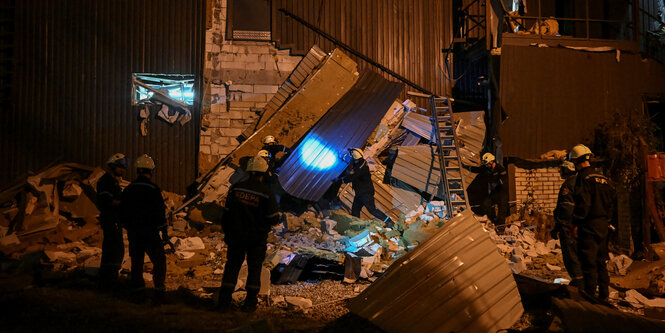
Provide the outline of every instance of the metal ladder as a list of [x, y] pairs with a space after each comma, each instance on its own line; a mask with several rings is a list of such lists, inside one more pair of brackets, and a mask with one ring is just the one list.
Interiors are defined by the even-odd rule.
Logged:
[[468, 199], [465, 191], [466, 187], [462, 174], [462, 166], [461, 159], [458, 153], [459, 149], [458, 142], [455, 134], [454, 123], [452, 116], [452, 110], [451, 99], [444, 97], [430, 96], [430, 109], [434, 130], [433, 138], [436, 142], [438, 157], [441, 173], [441, 187], [442, 195], [446, 204], [448, 218], [451, 218], [461, 211], [469, 208]]

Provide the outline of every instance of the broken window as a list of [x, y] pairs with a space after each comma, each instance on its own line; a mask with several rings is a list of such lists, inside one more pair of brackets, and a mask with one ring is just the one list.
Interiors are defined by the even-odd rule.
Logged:
[[267, 41], [271, 40], [271, 23], [270, 16], [271, 8], [269, 0], [228, 0], [227, 35], [227, 39], [241, 40]]
[[191, 119], [191, 108], [194, 102], [194, 83], [195, 79], [193, 74], [164, 74], [142, 73], [134, 73], [132, 80], [132, 105], [141, 105], [140, 118], [145, 119], [142, 123], [142, 131], [143, 135], [147, 135], [144, 128], [150, 113], [151, 108], [158, 111], [157, 116], [161, 118], [165, 121], [172, 124], [178, 121], [182, 126]]

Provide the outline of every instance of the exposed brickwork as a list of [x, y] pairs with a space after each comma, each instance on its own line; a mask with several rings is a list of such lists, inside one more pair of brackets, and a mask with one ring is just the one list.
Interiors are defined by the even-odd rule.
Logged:
[[206, 39], [202, 128], [200, 140], [199, 171], [203, 173], [208, 171], [217, 161], [225, 156], [238, 145], [236, 138], [258, 115], [256, 111], [264, 107], [282, 83], [303, 57], [289, 55], [289, 50], [277, 50], [271, 42], [230, 41], [225, 39], [227, 0], [216, 0], [212, 9], [212, 27], [206, 31]]
[[551, 213], [555, 207], [559, 190], [564, 180], [560, 175], [560, 168], [555, 167], [530, 168], [526, 169], [516, 167], [514, 179], [515, 181], [515, 196], [518, 207], [526, 204], [530, 204], [537, 208], [539, 208], [546, 212]]

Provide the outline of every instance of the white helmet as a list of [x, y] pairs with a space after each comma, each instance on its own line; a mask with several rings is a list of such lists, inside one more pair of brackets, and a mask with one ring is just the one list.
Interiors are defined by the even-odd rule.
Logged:
[[265, 172], [268, 170], [268, 166], [267, 162], [264, 158], [257, 156], [250, 158], [247, 164], [246, 171], [249, 172]]
[[363, 151], [359, 148], [351, 148], [353, 149], [349, 149], [351, 155], [354, 160], [357, 160], [363, 158]]
[[145, 169], [152, 170], [155, 168], [155, 164], [152, 158], [146, 154], [144, 154], [136, 159], [135, 164], [136, 168], [139, 169]]
[[116, 153], [109, 158], [106, 163], [107, 165], [112, 166], [118, 167], [127, 168], [128, 164], [128, 160], [124, 154], [120, 153]]
[[591, 150], [586, 146], [581, 144], [578, 144], [572, 148], [570, 153], [569, 155], [569, 159], [573, 161], [583, 157], [588, 160], [593, 154]]
[[266, 150], [259, 150], [256, 156], [264, 158], [269, 158], [270, 155], [268, 151]]
[[495, 156], [492, 154], [488, 152], [489, 153], [485, 153], [482, 157], [482, 164], [487, 165], [485, 164], [489, 164], [491, 162], [495, 161]]
[[274, 136], [270, 135], [269, 135], [265, 137], [264, 136], [263, 143], [266, 144], [276, 143], [276, 138]]

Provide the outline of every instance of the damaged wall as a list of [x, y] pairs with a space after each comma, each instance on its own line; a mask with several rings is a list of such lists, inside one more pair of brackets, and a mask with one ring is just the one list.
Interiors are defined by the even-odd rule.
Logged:
[[540, 208], [545, 212], [551, 213], [556, 206], [559, 190], [564, 181], [561, 177], [559, 172], [560, 168], [556, 166], [541, 166], [539, 167], [526, 167], [522, 168], [518, 167], [514, 168], [514, 174], [509, 175], [510, 179], [514, 179], [515, 187], [515, 200], [518, 207], [527, 204]]
[[209, 10], [212, 14], [211, 25], [205, 32], [205, 54], [203, 112], [199, 159], [199, 172], [204, 173], [211, 169], [219, 160], [231, 152], [239, 144], [236, 139], [248, 125], [254, 121], [281, 85], [302, 58], [298, 56], [290, 56], [289, 50], [277, 50], [272, 42], [227, 40], [225, 35], [227, 18], [227, 0], [209, 0]]
[[[114, 153], [123, 152], [133, 160], [145, 152], [153, 157], [158, 167], [154, 180], [164, 189], [181, 192], [195, 179], [200, 117], [200, 107], [196, 101], [192, 109], [192, 120], [184, 125], [169, 124], [151, 115], [148, 127], [149, 135], [144, 137], [139, 134], [138, 108], [131, 106], [132, 86], [132, 73], [162, 73], [195, 74], [195, 96], [200, 85], [205, 18], [205, 0], [145, 0], [123, 1], [121, 6], [116, 0], [57, 0], [51, 1], [24, 0], [15, 2], [15, 45], [12, 108], [0, 111], [0, 188], [30, 170], [37, 171], [57, 161], [101, 165]], [[128, 179], [133, 178], [134, 170], [129, 170]]]
[[617, 112], [642, 111], [643, 95], [665, 95], [665, 66], [652, 60], [642, 59], [641, 55], [614, 51], [601, 53], [581, 51], [563, 48], [503, 45], [501, 53], [500, 101], [507, 118], [501, 125], [500, 134], [503, 145], [503, 155], [508, 157], [535, 158], [550, 150], [569, 149], [576, 144], [592, 138], [594, 129], [599, 123], [610, 120], [612, 115]]
[[[317, 44], [328, 53], [336, 47], [331, 42], [278, 11], [282, 7], [366, 56], [421, 86], [441, 96], [447, 95], [452, 85], [448, 78], [453, 76], [446, 72], [446, 53], [441, 51], [451, 47], [453, 24], [453, 14], [452, 1], [424, 0], [403, 1], [395, 0], [384, 1], [372, 0], [367, 1], [347, 0], [330, 1], [310, 0], [297, 1], [291, 0], [272, 0], [272, 36], [279, 47], [292, 47], [294, 54], [305, 54], [313, 44]], [[359, 58], [349, 54], [359, 65], [359, 70], [372, 70], [391, 80], [396, 80]], [[409, 98], [403, 93], [402, 100]]]

